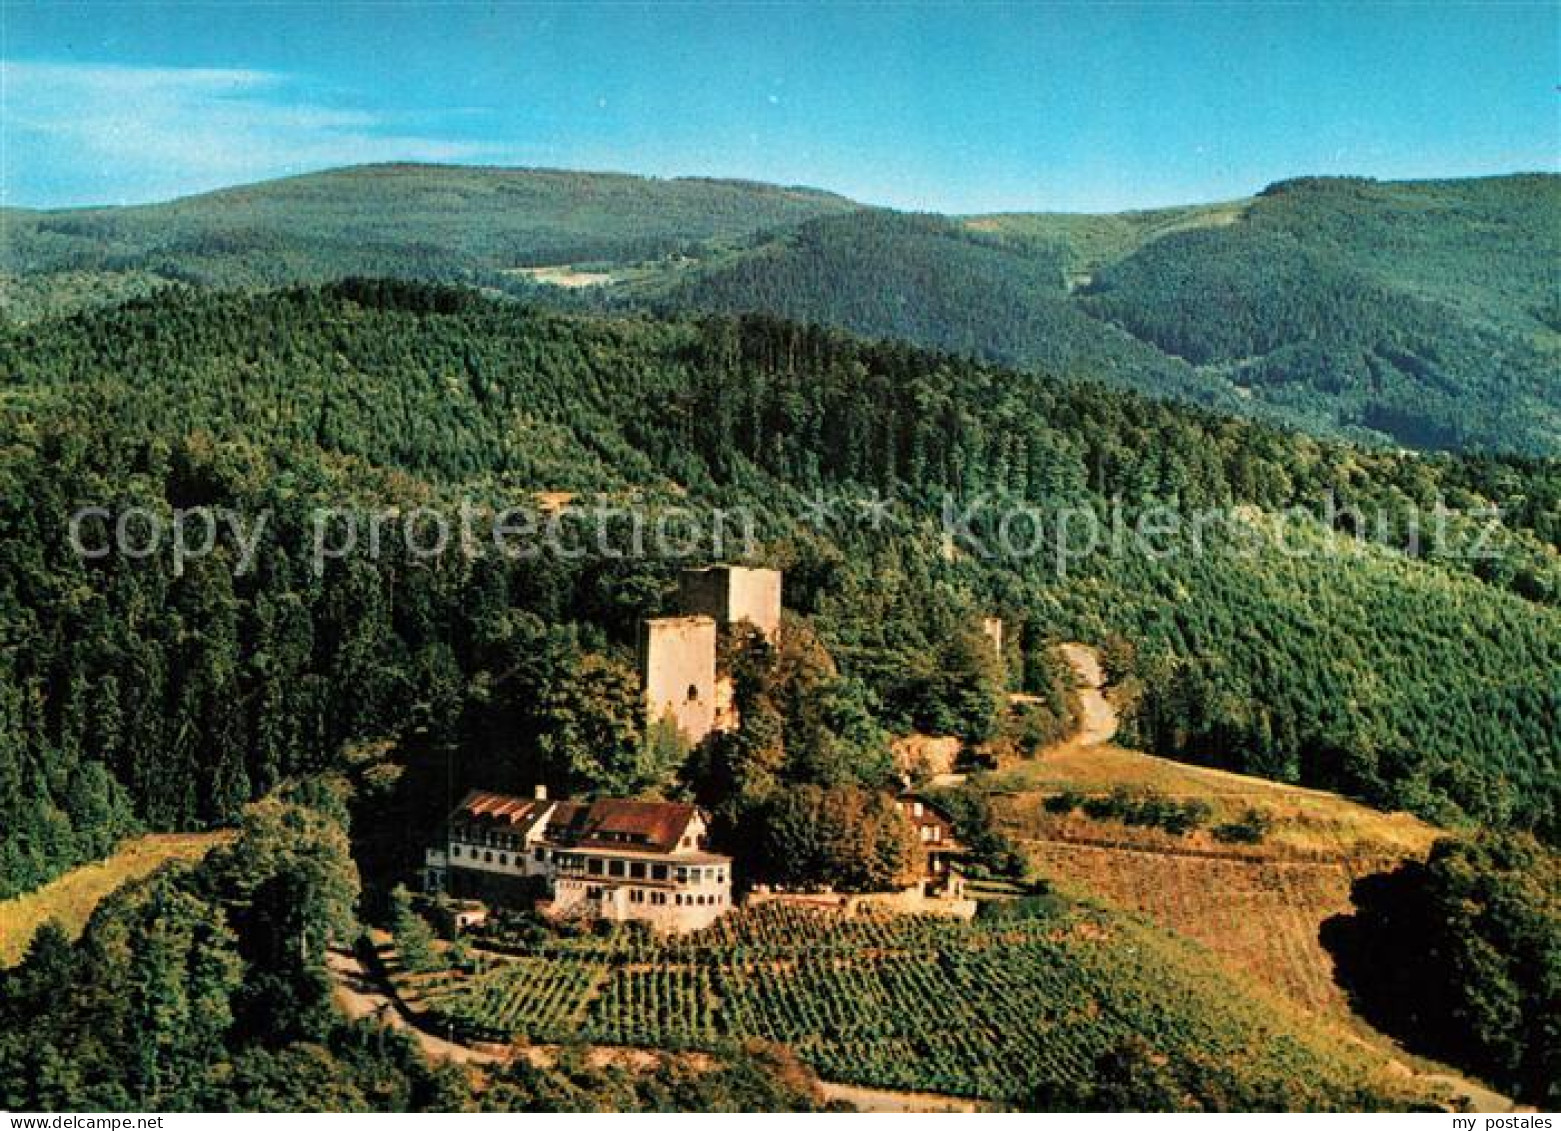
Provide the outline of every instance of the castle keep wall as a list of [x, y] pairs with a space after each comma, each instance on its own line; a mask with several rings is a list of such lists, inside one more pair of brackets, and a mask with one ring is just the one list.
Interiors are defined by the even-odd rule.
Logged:
[[712, 617], [722, 626], [748, 620], [773, 643], [777, 638], [780, 624], [782, 601], [782, 576], [779, 570], [726, 566], [684, 570], [680, 579], [680, 605], [684, 612]]

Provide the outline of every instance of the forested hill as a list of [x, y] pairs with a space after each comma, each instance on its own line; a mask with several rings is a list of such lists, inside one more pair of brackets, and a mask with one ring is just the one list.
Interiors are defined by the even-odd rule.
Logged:
[[952, 220], [865, 212], [819, 219], [765, 241], [749, 253], [682, 275], [670, 285], [670, 303], [732, 311], [757, 309], [1062, 373], [1084, 373], [1127, 387], [1292, 422], [1316, 432], [1384, 438], [1412, 448], [1561, 452], [1561, 176], [1533, 176], [1399, 184], [1347, 179], [1316, 179], [1276, 184], [1250, 202], [1119, 216], [997, 216]]
[[465, 283], [579, 310], [763, 312], [1167, 396], [1337, 435], [1414, 448], [1556, 454], [1561, 439], [1561, 177], [1543, 175], [1396, 183], [1344, 178], [1283, 181], [1248, 201], [1102, 216], [1026, 214], [952, 218], [872, 210], [826, 193], [737, 182], [519, 170], [380, 165], [304, 176], [148, 207], [5, 213], [0, 290], [9, 319], [27, 319], [146, 292], [174, 281], [221, 287], [263, 287], [368, 274]]
[[0, 259], [17, 313], [25, 315], [144, 291], [170, 281], [218, 287], [264, 287], [362, 274], [524, 287], [523, 268], [552, 264], [657, 261], [859, 206], [826, 192], [737, 181], [693, 178], [661, 179], [617, 174], [422, 165], [374, 165], [298, 176], [151, 205], [55, 211], [4, 210]]
[[[561, 316], [460, 290], [405, 283], [356, 282], [262, 294], [175, 293], [0, 331], [0, 877], [20, 889], [94, 854], [135, 823], [168, 828], [221, 824], [277, 783], [384, 750], [407, 773], [400, 788], [437, 811], [452, 763], [494, 776], [632, 788], [648, 780], [634, 720], [633, 646], [637, 618], [664, 607], [679, 563], [657, 559], [447, 554], [431, 567], [396, 547], [310, 567], [310, 511], [316, 505], [529, 501], [537, 490], [638, 494], [647, 507], [745, 504], [759, 516], [763, 558], [787, 568], [788, 598], [841, 668], [817, 712], [809, 773], [832, 783], [882, 756], [883, 729], [981, 733], [983, 707], [960, 672], [963, 623], [999, 611], [1026, 666], [1057, 639], [1114, 640], [1123, 681], [1140, 689], [1126, 723], [1132, 739], [1169, 754], [1332, 788], [1455, 824], [1470, 818], [1561, 835], [1561, 469], [1552, 461], [1410, 455], [1327, 442], [1119, 392], [759, 318], [696, 321]], [[1225, 509], [1231, 520], [1168, 555], [1102, 545], [1059, 566], [1052, 553], [986, 553], [995, 532], [982, 511], [951, 549], [939, 517], [946, 498], [1086, 508], [1106, 519], [1116, 499], [1130, 520], [1158, 502]], [[85, 503], [169, 509], [205, 505], [270, 515], [253, 570], [236, 571], [240, 547], [224, 530], [218, 554], [177, 567], [166, 552], [84, 561], [69, 548], [66, 517]], [[1408, 522], [1440, 501], [1465, 511], [1498, 504], [1504, 520], [1452, 519], [1447, 542], [1415, 546]], [[1375, 543], [1328, 554], [1329, 523], [1370, 526]], [[1287, 507], [1320, 508], [1330, 494], [1348, 512], [1278, 527]], [[875, 494], [894, 501], [880, 529], [857, 505]], [[804, 504], [823, 492], [833, 513], [811, 518]], [[1492, 554], [1462, 556], [1481, 537]]]

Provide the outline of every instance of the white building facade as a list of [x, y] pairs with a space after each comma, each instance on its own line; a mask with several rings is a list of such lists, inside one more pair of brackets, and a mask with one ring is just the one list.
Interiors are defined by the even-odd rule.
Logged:
[[530, 799], [480, 791], [469, 792], [446, 820], [439, 843], [426, 849], [424, 875], [425, 890], [501, 903], [532, 903], [552, 916], [645, 922], [661, 930], [682, 931], [708, 926], [731, 907], [731, 858], [707, 851], [707, 817], [694, 806], [676, 803], [612, 799], [589, 802], [550, 801], [540, 792]]

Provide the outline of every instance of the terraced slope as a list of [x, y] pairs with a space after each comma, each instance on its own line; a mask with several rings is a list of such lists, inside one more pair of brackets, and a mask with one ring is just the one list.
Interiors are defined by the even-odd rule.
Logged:
[[[1334, 960], [1318, 939], [1322, 922], [1351, 909], [1350, 888], [1356, 878], [1426, 853], [1439, 830], [1410, 814], [1382, 812], [1330, 793], [1163, 759], [1114, 744], [1118, 712], [1106, 691], [1099, 658], [1093, 649], [1070, 643], [1063, 651], [1078, 673], [1085, 726], [1074, 738], [988, 781], [1003, 827], [1021, 841], [1039, 873], [1088, 898], [1100, 898], [1201, 943], [1230, 964], [1301, 1005], [1343, 1019], [1351, 1015], [1344, 993], [1334, 980]], [[1088, 798], [1126, 789], [1208, 806], [1206, 826], [1182, 835], [1091, 817], [1079, 809], [1065, 814], [1049, 811], [1046, 801], [1065, 792]], [[1259, 844], [1221, 844], [1208, 830], [1256, 808], [1273, 822]]]
[[1120, 915], [1053, 901], [1016, 907], [969, 923], [923, 917], [857, 917], [773, 905], [734, 914], [708, 930], [683, 939], [658, 941], [641, 936], [521, 943], [476, 974], [406, 980], [404, 991], [434, 1029], [450, 1025], [472, 1037], [708, 1049], [735, 1038], [759, 1037], [784, 1043], [829, 1079], [879, 1088], [937, 1092], [1003, 1102], [1066, 1107], [1087, 1102], [1101, 1068], [1134, 1050], [1162, 1065], [1201, 1107], [1379, 1107], [1403, 1101], [1376, 1055], [1309, 1022], [1297, 1011], [1219, 966], [1202, 949]]

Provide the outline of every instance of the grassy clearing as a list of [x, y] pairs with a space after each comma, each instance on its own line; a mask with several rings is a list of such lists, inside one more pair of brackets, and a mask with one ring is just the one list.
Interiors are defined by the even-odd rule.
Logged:
[[1334, 794], [1172, 761], [1110, 745], [1066, 744], [1047, 752], [1042, 758], [1007, 769], [992, 780], [1004, 822], [1014, 834], [1030, 839], [1088, 839], [1096, 836], [1126, 841], [1147, 849], [1228, 852], [1204, 830], [1181, 838], [1077, 816], [1066, 818], [1044, 812], [1044, 798], [1069, 790], [1085, 795], [1107, 794], [1115, 788], [1151, 789], [1176, 800], [1201, 799], [1213, 809], [1212, 824], [1235, 819], [1248, 808], [1262, 809], [1274, 819], [1274, 828], [1261, 844], [1239, 846], [1243, 858], [1255, 855], [1277, 859], [1324, 858], [1346, 861], [1424, 854], [1441, 831], [1411, 814], [1382, 812]]
[[581, 270], [568, 265], [519, 268], [507, 273], [523, 276], [537, 283], [571, 289], [607, 285], [615, 279], [610, 273]]
[[73, 938], [80, 934], [98, 903], [109, 893], [128, 882], [145, 876], [172, 860], [193, 861], [202, 858], [212, 847], [231, 836], [226, 832], [194, 834], [150, 834], [124, 841], [114, 855], [103, 861], [80, 866], [43, 887], [0, 904], [0, 967], [13, 965], [21, 959], [36, 929], [51, 918], [59, 921]]

